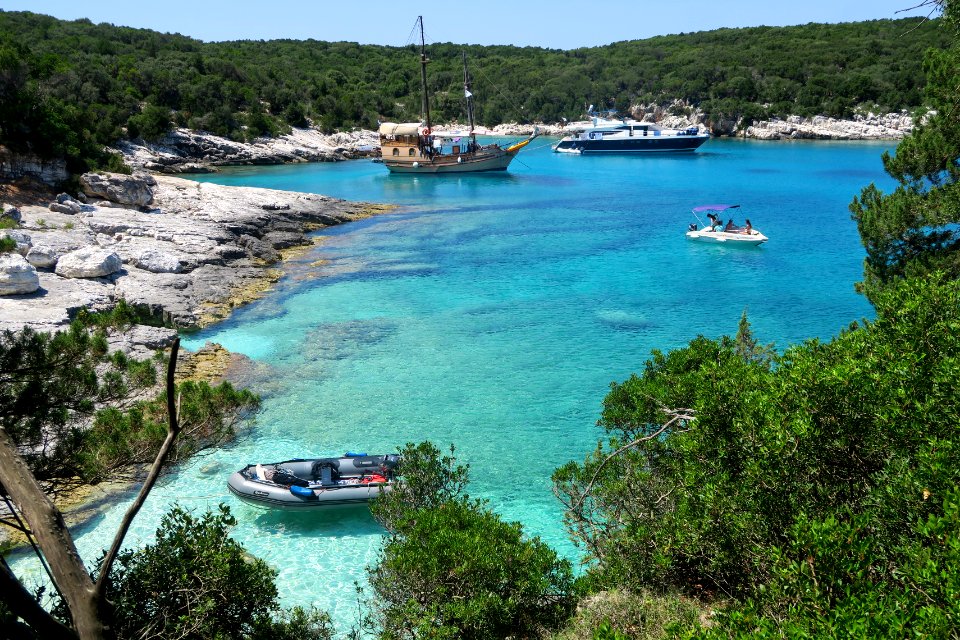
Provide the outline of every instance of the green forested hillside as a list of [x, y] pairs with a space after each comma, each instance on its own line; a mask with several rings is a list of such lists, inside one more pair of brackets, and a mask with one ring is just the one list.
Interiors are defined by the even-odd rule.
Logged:
[[[67, 22], [39, 14], [0, 11], [0, 144], [73, 159], [74, 165], [97, 164], [99, 146], [122, 137], [155, 137], [176, 124], [241, 139], [279, 132], [310, 120], [325, 130], [374, 125], [379, 120], [407, 120], [419, 117], [418, 48], [291, 40], [208, 43], [185, 37], [80, 20]], [[567, 51], [529, 47], [429, 44], [433, 119], [441, 121], [460, 118], [462, 97], [461, 50], [468, 52], [480, 123], [556, 121], [581, 117], [587, 104], [624, 110], [631, 104], [683, 100], [706, 111], [711, 121], [793, 114], [845, 116], [862, 103], [887, 111], [919, 106], [924, 82], [920, 61], [925, 48], [945, 45], [943, 32], [932, 22], [903, 19], [833, 25], [815, 24], [783, 28], [761, 27], [672, 35]]]

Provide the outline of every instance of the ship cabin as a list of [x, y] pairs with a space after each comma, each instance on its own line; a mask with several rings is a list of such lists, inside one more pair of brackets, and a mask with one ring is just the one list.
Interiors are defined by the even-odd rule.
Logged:
[[423, 129], [420, 123], [388, 123], [380, 124], [379, 133], [382, 157], [386, 161], [405, 163], [419, 162], [429, 158], [431, 139], [429, 135], [429, 130]]

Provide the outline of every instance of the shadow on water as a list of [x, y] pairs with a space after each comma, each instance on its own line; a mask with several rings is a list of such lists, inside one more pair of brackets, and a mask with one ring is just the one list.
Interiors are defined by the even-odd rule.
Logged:
[[284, 510], [263, 510], [252, 507], [238, 518], [245, 522], [249, 522], [265, 532], [304, 537], [322, 536], [327, 537], [351, 537], [382, 536], [386, 530], [373, 518], [367, 505], [357, 505], [325, 507], [304, 512]]

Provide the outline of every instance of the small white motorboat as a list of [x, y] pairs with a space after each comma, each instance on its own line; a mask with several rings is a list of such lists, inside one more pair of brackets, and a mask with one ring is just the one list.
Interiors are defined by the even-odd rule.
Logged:
[[[721, 213], [730, 209], [740, 208], [740, 205], [715, 204], [695, 207], [693, 212], [699, 224], [691, 223], [685, 236], [689, 239], [704, 242], [723, 244], [730, 246], [758, 246], [767, 241], [767, 237], [753, 227], [748, 218], [744, 226], [738, 226], [734, 225], [731, 218], [726, 225], [722, 224]], [[701, 213], [705, 213], [708, 221], [706, 225], [700, 217]]]
[[300, 510], [360, 504], [364, 504], [381, 493], [392, 489], [399, 458], [398, 454], [370, 455], [359, 453], [348, 453], [339, 458], [294, 459], [275, 463], [250, 464], [230, 476], [227, 483], [230, 491], [242, 501], [260, 507]]

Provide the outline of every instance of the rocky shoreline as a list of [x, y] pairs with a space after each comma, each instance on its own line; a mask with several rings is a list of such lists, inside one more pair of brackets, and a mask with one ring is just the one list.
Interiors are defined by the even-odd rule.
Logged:
[[250, 143], [240, 143], [206, 132], [199, 132], [181, 128], [170, 132], [158, 142], [134, 141], [125, 140], [114, 146], [115, 150], [122, 154], [126, 163], [134, 169], [156, 173], [194, 173], [214, 171], [221, 166], [264, 165], [309, 162], [333, 162], [359, 158], [379, 156], [379, 140], [377, 132], [365, 130], [325, 134], [315, 129], [293, 129], [290, 133], [274, 138], [259, 138]]
[[[288, 134], [274, 138], [261, 138], [249, 143], [240, 143], [205, 132], [175, 129], [158, 142], [122, 141], [114, 147], [135, 170], [169, 174], [211, 172], [225, 166], [262, 165], [308, 162], [331, 162], [379, 156], [378, 132], [366, 130], [324, 134], [315, 129], [294, 129]], [[822, 116], [807, 118], [796, 116], [757, 122], [745, 127], [734, 121], [708, 124], [704, 113], [694, 110], [687, 116], [670, 115], [670, 108], [652, 106], [636, 108], [634, 118], [658, 123], [665, 127], [678, 129], [695, 126], [714, 135], [763, 140], [813, 139], [820, 140], [899, 140], [912, 131], [915, 119], [906, 112], [883, 114], [857, 114], [851, 119], [839, 119]], [[475, 131], [480, 135], [505, 136], [528, 136], [537, 128], [541, 135], [558, 137], [568, 134], [564, 124], [527, 124], [507, 123], [490, 128], [478, 127]], [[433, 127], [438, 131], [461, 131], [465, 125], [455, 123]]]
[[[857, 115], [852, 119], [839, 119], [822, 116], [808, 118], [790, 116], [783, 120], [758, 121], [747, 127], [741, 127], [741, 123], [730, 121], [707, 126], [705, 116], [701, 113], [695, 113], [689, 116], [670, 115], [658, 108], [651, 108], [633, 114], [636, 119], [655, 122], [666, 128], [682, 129], [693, 126], [717, 136], [762, 140], [899, 140], [913, 131], [914, 119], [907, 112]], [[536, 126], [541, 135], [556, 136], [568, 135], [563, 125], [551, 124], [503, 124], [489, 129], [481, 128], [478, 133], [503, 136], [530, 135]]]
[[[80, 179], [85, 192], [75, 197], [63, 194], [47, 206], [29, 205], [14, 210], [21, 223], [17, 230], [0, 230], [0, 234], [17, 240], [17, 252], [5, 255], [0, 270], [0, 290], [12, 276], [34, 273], [36, 285], [32, 291], [0, 296], [0, 330], [18, 330], [25, 326], [47, 332], [65, 328], [81, 309], [104, 310], [112, 307], [121, 299], [169, 326], [181, 329], [196, 329], [225, 318], [233, 308], [261, 296], [282, 274], [281, 261], [286, 254], [307, 249], [314, 244], [309, 232], [328, 226], [361, 219], [390, 209], [382, 205], [349, 202], [321, 195], [243, 187], [230, 187], [159, 175], [87, 174]], [[160, 347], [162, 343], [149, 328], [142, 328], [143, 340]], [[160, 330], [172, 339], [175, 329]]]

